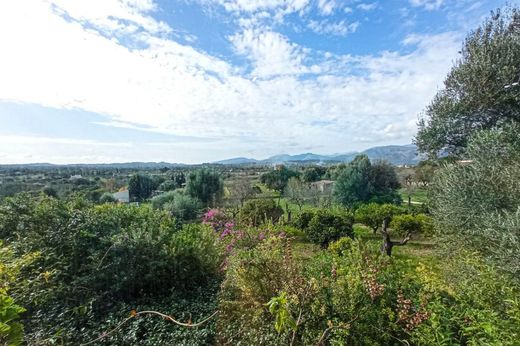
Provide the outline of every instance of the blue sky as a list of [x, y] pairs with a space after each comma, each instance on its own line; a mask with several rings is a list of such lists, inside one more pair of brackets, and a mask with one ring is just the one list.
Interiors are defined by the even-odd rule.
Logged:
[[0, 163], [50, 162], [55, 163], [157, 161], [194, 163], [209, 162], [236, 156], [263, 158], [274, 154], [311, 152], [327, 154], [359, 150], [378, 145], [410, 143], [416, 132], [417, 117], [434, 95], [458, 55], [464, 36], [494, 9], [504, 5], [503, 1], [485, 0], [207, 0], [8, 0], [0, 4]]

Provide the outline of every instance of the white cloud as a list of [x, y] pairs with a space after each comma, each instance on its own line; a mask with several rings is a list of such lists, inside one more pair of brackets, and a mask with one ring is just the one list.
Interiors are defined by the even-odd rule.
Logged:
[[335, 0], [318, 0], [317, 6], [321, 14], [326, 16], [332, 14], [335, 10], [335, 9], [339, 7], [339, 3], [338, 5]]
[[152, 0], [97, 0], [81, 1], [59, 0], [43, 0], [52, 5], [57, 13], [65, 14], [82, 23], [87, 23], [105, 32], [112, 33], [116, 33], [120, 32], [126, 34], [134, 33], [141, 28], [153, 34], [166, 33], [170, 32], [171, 28], [165, 23], [154, 19], [146, 14], [156, 10], [156, 6]]
[[310, 0], [201, 0], [204, 2], [212, 4], [217, 4], [223, 6], [228, 12], [255, 12], [265, 10], [269, 10], [282, 9], [288, 13], [293, 12], [297, 12], [305, 8], [308, 4]]
[[364, 11], [370, 11], [376, 9], [378, 7], [378, 3], [376, 2], [372, 2], [374, 3], [361, 3], [356, 7]]
[[[0, 100], [34, 103], [50, 107], [69, 109], [76, 108], [109, 115], [114, 122], [148, 127], [152, 130], [183, 136], [210, 137], [220, 141], [210, 146], [205, 143], [176, 143], [168, 150], [153, 151], [150, 147], [117, 147], [106, 144], [102, 147], [86, 143], [82, 156], [63, 143], [50, 143], [46, 146], [13, 145], [9, 148], [2, 147], [2, 153], [14, 158], [19, 146], [35, 155], [28, 161], [40, 161], [45, 152], [54, 153], [56, 162], [70, 159], [99, 161], [124, 160], [138, 154], [153, 160], [199, 162], [239, 155], [261, 157], [285, 151], [297, 152], [304, 148], [315, 148], [322, 152], [362, 149], [366, 144], [408, 143], [414, 133], [416, 116], [434, 95], [457, 53], [460, 37], [450, 33], [434, 36], [411, 36], [404, 42], [414, 49], [409, 55], [389, 52], [371, 56], [337, 56], [328, 52], [316, 61], [316, 53], [290, 42], [287, 37], [270, 30], [246, 29], [230, 38], [237, 51], [252, 60], [253, 74], [244, 74], [242, 70], [221, 59], [160, 36], [153, 26], [141, 25], [147, 46], [139, 49], [130, 49], [86, 26], [90, 21], [103, 22], [103, 15], [82, 16], [81, 20], [67, 21], [46, 3], [27, 1], [0, 2]], [[153, 7], [133, 7], [139, 22], [146, 23], [154, 20], [147, 14]], [[333, 126], [317, 126], [316, 119]], [[303, 78], [301, 73], [314, 73]], [[73, 145], [76, 150], [82, 145]]]
[[410, 4], [415, 7], [422, 7], [427, 10], [436, 10], [438, 9], [444, 4], [445, 0], [409, 0]]
[[308, 25], [309, 28], [315, 32], [321, 34], [328, 34], [340, 36], [346, 36], [351, 33], [354, 33], [357, 29], [360, 23], [358, 22], [348, 23], [344, 20], [337, 22], [319, 21], [311, 20]]
[[270, 77], [278, 75], [283, 75], [298, 74], [306, 72], [307, 70], [303, 63], [305, 56], [304, 50], [300, 47], [292, 43], [284, 36], [278, 33], [270, 31], [260, 31], [253, 29], [247, 29], [241, 33], [231, 36], [230, 40], [233, 44], [237, 53], [245, 56], [249, 58], [253, 61], [254, 67], [253, 75], [260, 77]]

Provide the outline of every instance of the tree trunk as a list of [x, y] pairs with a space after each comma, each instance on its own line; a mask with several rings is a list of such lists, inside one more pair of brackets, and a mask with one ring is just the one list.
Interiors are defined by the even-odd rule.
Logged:
[[381, 251], [388, 256], [391, 256], [393, 247], [395, 245], [394, 242], [392, 242], [388, 233], [384, 234], [383, 235], [383, 243], [381, 247]]

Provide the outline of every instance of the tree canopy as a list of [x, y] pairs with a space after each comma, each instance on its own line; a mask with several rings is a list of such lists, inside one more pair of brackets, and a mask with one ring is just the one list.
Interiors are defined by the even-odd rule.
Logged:
[[397, 175], [392, 166], [384, 162], [377, 162], [372, 164], [367, 155], [358, 155], [339, 175], [338, 179], [334, 188], [334, 194], [337, 200], [343, 205], [349, 207], [354, 207], [362, 203], [371, 201], [381, 203], [392, 203], [400, 200], [397, 190], [400, 186]]
[[456, 156], [462, 154], [470, 136], [478, 130], [500, 127], [507, 123], [520, 121], [520, 46], [520, 13], [518, 9], [509, 7], [504, 10], [497, 10], [476, 30], [470, 33], [463, 45], [460, 58], [446, 78], [443, 90], [439, 91], [419, 122], [419, 129], [416, 139], [419, 150], [435, 157], [441, 150]]
[[134, 174], [129, 181], [129, 194], [131, 199], [138, 201], [142, 201], [149, 198], [156, 186], [154, 180], [150, 176], [142, 174]]
[[261, 182], [271, 189], [281, 192], [285, 189], [290, 178], [299, 176], [298, 172], [291, 170], [284, 166], [281, 166], [276, 169], [269, 172], [265, 173], [261, 176]]
[[207, 169], [200, 169], [189, 174], [186, 186], [186, 193], [190, 196], [198, 199], [205, 205], [214, 205], [223, 195], [223, 183], [221, 177], [217, 172]]

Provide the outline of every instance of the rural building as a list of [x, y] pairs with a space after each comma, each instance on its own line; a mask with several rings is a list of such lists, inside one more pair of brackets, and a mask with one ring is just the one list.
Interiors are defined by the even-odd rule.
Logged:
[[332, 192], [333, 187], [335, 182], [330, 180], [322, 180], [314, 182], [313, 181], [310, 185], [312, 190], [313, 189], [323, 193], [328, 193]]
[[130, 201], [129, 190], [123, 190], [113, 194], [113, 196], [118, 202], [123, 203], [129, 203]]

